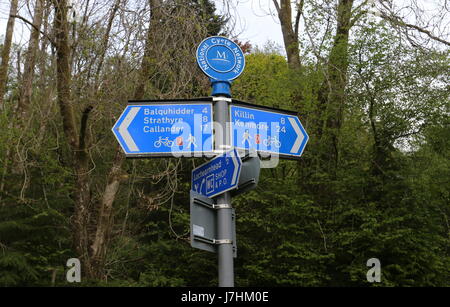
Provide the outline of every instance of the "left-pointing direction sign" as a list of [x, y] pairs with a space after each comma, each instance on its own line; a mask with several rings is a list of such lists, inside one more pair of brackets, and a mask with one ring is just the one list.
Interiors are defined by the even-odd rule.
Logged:
[[241, 169], [242, 162], [236, 150], [235, 149], [219, 156], [198, 167], [192, 171], [192, 190], [207, 197], [211, 198], [237, 187], [238, 185]]
[[144, 104], [128, 105], [112, 129], [113, 132], [121, 146], [127, 156], [201, 156], [204, 154], [213, 152], [212, 113], [212, 107], [211, 103], [188, 103], [178, 104], [168, 103], [166, 104]]

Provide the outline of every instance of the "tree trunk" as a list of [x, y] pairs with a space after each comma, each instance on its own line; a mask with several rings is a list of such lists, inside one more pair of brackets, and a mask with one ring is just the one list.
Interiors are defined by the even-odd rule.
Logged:
[[337, 29], [332, 48], [329, 55], [327, 66], [327, 71], [325, 80], [319, 92], [318, 120], [317, 133], [321, 143], [323, 156], [322, 162], [327, 161], [327, 169], [333, 169], [336, 165], [338, 161], [338, 148], [339, 132], [342, 125], [343, 115], [343, 108], [346, 100], [345, 91], [347, 85], [348, 59], [349, 33], [351, 26], [351, 20], [353, 0], [339, 0], [337, 11]]
[[7, 24], [5, 38], [2, 51], [2, 60], [0, 68], [0, 106], [2, 106], [7, 84], [7, 80], [9, 63], [10, 53], [14, 28], [15, 18], [14, 16], [17, 14], [18, 0], [11, 0], [10, 13]]
[[[39, 107], [44, 110], [45, 117], [42, 121], [40, 126], [39, 131], [37, 138], [37, 144], [42, 144], [42, 141], [45, 135], [45, 132], [49, 122], [50, 115], [52, 112], [54, 97], [53, 99], [56, 88], [54, 81], [48, 82], [43, 78], [39, 78], [37, 85], [44, 92], [43, 98], [40, 102]], [[48, 56], [47, 49], [50, 43], [49, 40], [44, 38], [41, 41], [39, 57], [39, 64], [35, 66], [38, 67], [40, 76], [44, 76], [48, 73], [48, 69], [46, 63]], [[49, 25], [49, 16], [52, 10], [51, 1], [44, 0], [43, 16], [42, 27], [42, 32], [48, 34]]]
[[[10, 15], [8, 19], [1, 57], [0, 72], [0, 109], [3, 105], [3, 101], [6, 89], [8, 73], [10, 53], [11, 52], [12, 38], [14, 29], [15, 17], [12, 17], [17, 14], [18, 0], [12, 0], [10, 8]], [[8, 157], [4, 163], [3, 168], [2, 175], [0, 181], [0, 195], [4, 192], [6, 176], [9, 170], [9, 163], [11, 155], [11, 148], [9, 145], [6, 150], [6, 157]], [[13, 122], [9, 122], [8, 129], [12, 128]]]
[[60, 108], [60, 112], [63, 120], [63, 126], [64, 132], [71, 149], [78, 149], [78, 136], [75, 121], [73, 106], [72, 107], [70, 85], [71, 81], [69, 60], [70, 54], [68, 39], [67, 4], [67, 0], [55, 0], [55, 15], [54, 28], [56, 39], [57, 71], [57, 81], [58, 103]]
[[75, 238], [74, 242], [79, 255], [84, 259], [84, 266], [88, 277], [94, 277], [94, 275], [89, 252], [90, 237], [88, 229], [90, 216], [90, 211], [91, 191], [89, 178], [89, 157], [86, 144], [87, 137], [86, 133], [88, 117], [92, 107], [88, 106], [83, 112], [81, 123], [79, 141], [79, 146], [74, 151], [75, 162], [74, 169], [76, 176], [76, 184], [75, 191], [76, 195], [75, 200]]
[[134, 99], [136, 100], [140, 100], [144, 98], [146, 84], [149, 77], [152, 65], [152, 61], [156, 58], [154, 54], [152, 57], [153, 45], [155, 42], [155, 38], [156, 34], [154, 30], [155, 25], [156, 21], [160, 19], [161, 13], [162, 5], [160, 0], [149, 0], [150, 7], [151, 13], [151, 18], [150, 23], [147, 34], [147, 38], [144, 51], [144, 55], [142, 59], [141, 70], [137, 87], [135, 88]]
[[44, 0], [36, 0], [35, 10], [34, 12], [33, 23], [35, 27], [32, 27], [31, 32], [28, 48], [27, 50], [25, 63], [21, 89], [19, 99], [18, 108], [18, 112], [20, 120], [23, 126], [24, 122], [27, 118], [27, 115], [29, 111], [29, 106], [31, 101], [32, 89], [35, 67], [36, 60], [36, 56], [39, 45], [39, 39], [40, 31], [43, 15], [43, 10]]
[[292, 23], [292, 15], [291, 0], [280, 0], [280, 4], [278, 4], [277, 0], [273, 0], [277, 10], [281, 26], [283, 37], [284, 44], [288, 60], [288, 64], [291, 69], [298, 70], [301, 66], [299, 45], [298, 38], [298, 34], [299, 20], [303, 7], [303, 0], [297, 6], [298, 11], [296, 21], [294, 25]]
[[122, 0], [116, 0], [112, 8], [108, 21], [107, 27], [102, 41], [102, 45], [99, 62], [97, 68], [94, 81], [95, 86], [94, 87], [97, 91], [98, 87], [98, 80], [101, 70], [103, 66], [104, 59], [108, 45], [110, 33], [115, 16], [120, 6], [120, 4]]
[[347, 75], [349, 62], [348, 59], [348, 54], [349, 36], [351, 15], [353, 0], [339, 0], [338, 12], [337, 31], [334, 39], [334, 43], [329, 56], [328, 71], [328, 80], [329, 88], [328, 105], [332, 112], [330, 117], [328, 117], [328, 122], [327, 126], [331, 128], [340, 129], [342, 122], [342, 108], [345, 101], [345, 91], [347, 83]]
[[95, 271], [95, 276], [98, 278], [102, 278], [105, 263], [108, 241], [112, 225], [113, 209], [113, 203], [119, 188], [122, 168], [121, 168], [124, 161], [124, 155], [120, 148], [116, 148], [116, 152], [112, 167], [108, 175], [108, 181], [103, 194], [100, 205], [100, 209], [94, 241], [91, 247], [92, 259], [92, 264]]
[[54, 0], [55, 10], [55, 14], [54, 29], [56, 38], [57, 68], [57, 84], [58, 102], [63, 122], [63, 128], [65, 136], [72, 151], [74, 162], [73, 166], [76, 178], [76, 186], [74, 191], [75, 197], [75, 208], [73, 225], [74, 227], [74, 236], [73, 241], [74, 247], [83, 263], [87, 276], [91, 276], [91, 268], [89, 260], [88, 245], [89, 247], [88, 229], [90, 194], [88, 159], [85, 140], [88, 115], [92, 108], [87, 108], [83, 113], [79, 138], [77, 131], [73, 106], [71, 100], [71, 92], [70, 88], [71, 78], [70, 66], [69, 31], [67, 17], [67, 0]]

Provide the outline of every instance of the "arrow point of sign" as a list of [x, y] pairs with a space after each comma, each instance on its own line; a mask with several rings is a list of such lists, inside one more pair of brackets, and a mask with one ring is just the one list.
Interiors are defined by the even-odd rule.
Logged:
[[236, 149], [234, 149], [232, 155], [231, 159], [232, 159], [234, 166], [234, 170], [232, 180], [232, 185], [236, 184], [237, 180], [239, 179], [240, 167], [241, 165], [240, 158]]
[[300, 148], [301, 145], [305, 137], [305, 136], [302, 130], [295, 119], [291, 117], [288, 118], [288, 119], [297, 135], [297, 137], [290, 151], [290, 153], [294, 153], [295, 154], [299, 152]]
[[131, 151], [140, 151], [130, 134], [128, 130], [128, 128], [137, 114], [141, 108], [142, 107], [132, 107], [118, 128], [118, 132], [122, 137], [130, 152]]

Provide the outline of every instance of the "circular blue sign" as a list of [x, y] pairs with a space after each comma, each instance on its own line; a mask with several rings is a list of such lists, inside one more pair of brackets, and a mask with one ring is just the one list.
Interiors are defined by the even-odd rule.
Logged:
[[206, 39], [201, 42], [197, 49], [196, 55], [197, 57], [197, 62], [201, 70], [209, 77], [216, 80], [225, 81], [233, 80], [240, 76], [244, 69], [245, 65], [245, 57], [240, 47], [235, 43], [227, 38], [219, 36], [214, 36]]

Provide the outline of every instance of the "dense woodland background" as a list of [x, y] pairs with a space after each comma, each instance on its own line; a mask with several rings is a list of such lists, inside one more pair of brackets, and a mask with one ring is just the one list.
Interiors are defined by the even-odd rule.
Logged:
[[[0, 280], [1, 286], [88, 286], [217, 286], [217, 256], [189, 247], [189, 206], [190, 172], [205, 159], [125, 159], [110, 129], [130, 99], [198, 98], [210, 95], [209, 82], [196, 66], [195, 49], [205, 37], [220, 34], [239, 41], [245, 52], [247, 64], [244, 74], [232, 84], [233, 97], [254, 103], [297, 111], [310, 138], [301, 161], [282, 161], [276, 169], [263, 169], [258, 188], [233, 200], [237, 215], [238, 257], [235, 262], [236, 286], [450, 286], [450, 224], [449, 17], [450, 3], [446, 1], [273, 0], [274, 16], [279, 19], [285, 45], [252, 46], [252, 42], [241, 42], [234, 26], [239, 17], [235, 1], [182, 0], [13, 0], [0, 2], [1, 12], [9, 16], [6, 32], [2, 34], [0, 78]], [[66, 260], [75, 257], [82, 261], [82, 284], [69, 284], [66, 280]], [[375, 257], [381, 260], [381, 283], [368, 284], [366, 260]], [[20, 25], [26, 29], [19, 45], [11, 38]], [[427, 2], [438, 9], [427, 12]]]

